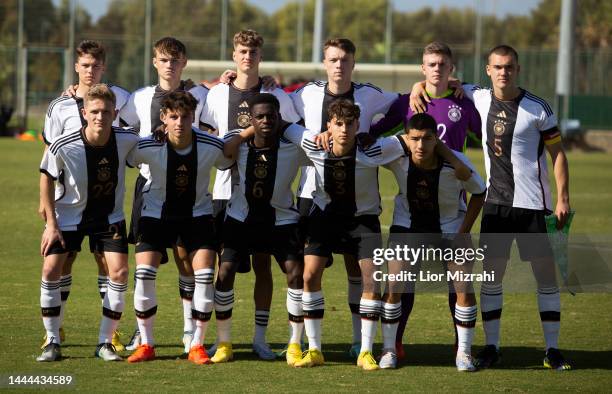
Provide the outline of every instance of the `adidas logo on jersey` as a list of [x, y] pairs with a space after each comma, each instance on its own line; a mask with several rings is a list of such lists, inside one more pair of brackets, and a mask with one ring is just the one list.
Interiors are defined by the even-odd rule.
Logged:
[[246, 101], [244, 101], [238, 106], [241, 108], [249, 108], [249, 107]]
[[497, 114], [496, 116], [499, 118], [504, 118], [505, 120], [506, 116], [505, 111], [502, 110], [502, 111]]
[[102, 158], [98, 163], [98, 165], [102, 165], [107, 164], [109, 163], [107, 159], [106, 158]]
[[188, 171], [187, 167], [184, 164], [180, 166], [177, 170], [178, 171]]

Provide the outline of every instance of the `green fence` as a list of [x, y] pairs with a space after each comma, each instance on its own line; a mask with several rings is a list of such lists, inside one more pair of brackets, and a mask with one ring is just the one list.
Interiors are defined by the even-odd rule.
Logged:
[[600, 96], [574, 95], [570, 101], [570, 118], [580, 119], [582, 127], [586, 129], [593, 129], [612, 130], [612, 96]]

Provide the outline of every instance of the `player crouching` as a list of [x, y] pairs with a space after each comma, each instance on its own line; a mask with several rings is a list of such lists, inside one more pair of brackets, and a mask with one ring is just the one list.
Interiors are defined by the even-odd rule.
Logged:
[[[106, 361], [121, 361], [112, 343], [112, 338], [124, 308], [128, 276], [128, 248], [123, 208], [125, 168], [126, 157], [138, 140], [137, 134], [131, 130], [111, 127], [116, 114], [114, 93], [105, 85], [99, 84], [92, 87], [85, 96], [82, 113], [87, 123], [82, 129], [62, 136], [53, 143], [44, 155], [40, 170], [47, 177], [41, 183], [41, 197], [47, 222], [41, 241], [41, 253], [44, 257], [41, 286], [41, 307], [44, 326], [50, 341], [36, 361], [56, 361], [61, 358], [60, 345], [60, 310], [61, 306], [60, 277], [63, 266], [71, 252], [78, 252], [83, 239], [88, 235], [91, 252], [103, 253], [108, 265], [109, 275], [108, 288], [103, 303], [98, 345], [95, 355]], [[54, 197], [54, 183], [56, 179], [60, 185]]]
[[172, 92], [162, 102], [160, 114], [167, 142], [158, 142], [153, 135], [142, 139], [127, 159], [131, 165], [148, 164], [151, 176], [144, 187], [144, 201], [139, 222], [136, 247], [136, 259], [134, 307], [141, 336], [141, 344], [129, 358], [128, 362], [148, 361], [155, 359], [153, 329], [157, 306], [155, 283], [157, 272], [164, 250], [181, 242], [187, 251], [195, 276], [192, 316], [196, 321], [196, 328], [190, 346], [188, 359], [197, 364], [207, 364], [211, 362], [202, 343], [212, 313], [214, 296], [213, 279], [217, 243], [210, 196], [208, 192], [210, 171], [213, 166], [222, 169], [230, 168], [233, 162], [223, 156], [223, 141], [192, 127], [197, 101], [189, 92]]

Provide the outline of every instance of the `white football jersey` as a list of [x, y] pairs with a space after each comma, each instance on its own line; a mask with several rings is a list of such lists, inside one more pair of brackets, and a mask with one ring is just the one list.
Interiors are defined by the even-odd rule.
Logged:
[[553, 205], [549, 185], [547, 164], [544, 146], [561, 140], [556, 117], [546, 101], [521, 88], [521, 95], [511, 101], [502, 101], [495, 98], [492, 89], [485, 89], [472, 85], [465, 85], [465, 91], [468, 97], [472, 99], [480, 115], [483, 127], [482, 139], [487, 177], [487, 202], [500, 205], [537, 210], [553, 210]]
[[[157, 85], [155, 86], [149, 86], [138, 89], [131, 94], [128, 101], [119, 114], [120, 119], [123, 124], [137, 129], [141, 137], [146, 137], [152, 134], [152, 132], [162, 125], [160, 117], [161, 103], [163, 99], [169, 92], [163, 90]], [[200, 119], [208, 93], [208, 89], [201, 85], [197, 85], [188, 90], [198, 102], [194, 116], [193, 126], [199, 129], [200, 123]], [[144, 177], [148, 179], [149, 173], [147, 164], [140, 167], [140, 174]], [[177, 90], [183, 90], [184, 81]]]
[[[314, 81], [290, 94], [298, 114], [304, 121], [304, 125], [307, 129], [319, 133], [327, 129], [328, 116], [327, 111], [330, 104], [336, 99], [343, 98], [350, 100], [360, 107], [359, 132], [368, 132], [373, 119], [377, 114], [385, 114], [394, 101], [400, 96], [396, 93], [384, 91], [374, 85], [353, 83], [350, 92], [337, 96], [328, 91], [326, 81]], [[303, 168], [297, 193], [300, 198], [311, 198], [316, 186], [314, 180], [314, 169], [310, 166]]]
[[[278, 146], [267, 148], [257, 148], [253, 146], [252, 140], [246, 141], [241, 144], [236, 162], [239, 176], [239, 184], [234, 189], [227, 207], [227, 215], [241, 222], [264, 223], [279, 225], [284, 225], [299, 222], [299, 213], [296, 207], [292, 188], [293, 182], [301, 165], [311, 163], [300, 148], [281, 136]], [[224, 138], [231, 138], [238, 132], [228, 132]]]
[[[69, 133], [78, 130], [87, 124], [80, 111], [83, 107], [83, 99], [75, 96], [60, 96], [51, 102], [46, 113], [44, 126], [42, 134], [44, 142], [49, 145], [60, 135]], [[116, 97], [116, 108], [118, 112], [124, 107], [129, 97], [130, 93], [121, 87], [109, 84], [108, 87], [112, 90]], [[113, 121], [113, 126], [120, 126], [119, 116]]]
[[453, 234], [457, 232], [462, 223], [466, 210], [466, 204], [463, 197], [464, 191], [477, 195], [485, 193], [486, 189], [484, 182], [468, 158], [460, 152], [452, 151], [464, 164], [470, 168], [472, 175], [467, 181], [461, 181], [456, 178], [454, 168], [448, 163], [440, 159], [439, 167], [429, 170], [423, 170], [416, 167], [410, 159], [410, 154], [407, 149], [405, 155], [385, 166], [392, 171], [399, 187], [399, 191], [394, 200], [393, 225], [400, 226], [423, 232]]
[[47, 174], [57, 181], [55, 192], [55, 208], [58, 227], [63, 231], [74, 231], [98, 225], [115, 223], [124, 219], [123, 205], [125, 189], [125, 165], [128, 154], [137, 143], [139, 138], [134, 130], [114, 127], [110, 140], [104, 147], [94, 147], [87, 142], [81, 130], [60, 136], [51, 145], [43, 157], [39, 171]]
[[[264, 89], [261, 83], [252, 90], [241, 90], [230, 84], [218, 84], [210, 90], [202, 115], [202, 122], [215, 129], [218, 136], [222, 138], [229, 130], [244, 129], [250, 125], [250, 111], [247, 103], [249, 98], [258, 93], [270, 93], [276, 96], [280, 104], [280, 113], [283, 120], [292, 123], [297, 122], [301, 119], [297, 113], [288, 94], [278, 87], [270, 91]], [[226, 200], [230, 199], [232, 191], [231, 171], [217, 171], [213, 191], [213, 199], [218, 200]]]
[[321, 210], [349, 216], [372, 215], [378, 215], [382, 212], [381, 201], [378, 186], [378, 166], [386, 164], [402, 156], [404, 151], [400, 142], [396, 136], [379, 139], [371, 146], [364, 150], [356, 146], [354, 150], [346, 156], [338, 157], [317, 147], [313, 141], [318, 132], [308, 130], [299, 125], [293, 124], [284, 131], [284, 137], [301, 147], [312, 162], [315, 172], [315, 190], [313, 194], [313, 201]]
[[217, 137], [193, 128], [193, 141], [191, 147], [185, 152], [178, 152], [173, 149], [170, 144], [157, 142], [151, 136], [141, 139], [128, 158], [128, 163], [133, 166], [147, 164], [150, 170], [150, 175], [143, 189], [143, 196], [144, 200], [141, 215], [148, 217], [170, 219], [174, 218], [181, 219], [212, 214], [212, 204], [209, 190], [210, 172], [213, 167], [225, 169], [230, 167], [235, 163], [223, 155], [223, 141]]

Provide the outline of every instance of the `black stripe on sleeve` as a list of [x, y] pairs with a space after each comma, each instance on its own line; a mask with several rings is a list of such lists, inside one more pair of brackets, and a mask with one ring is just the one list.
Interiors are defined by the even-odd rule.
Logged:
[[54, 180], [54, 181], [57, 180], [57, 177], [55, 177], [46, 170], [47, 169], [39, 168], [40, 172], [48, 176]]

